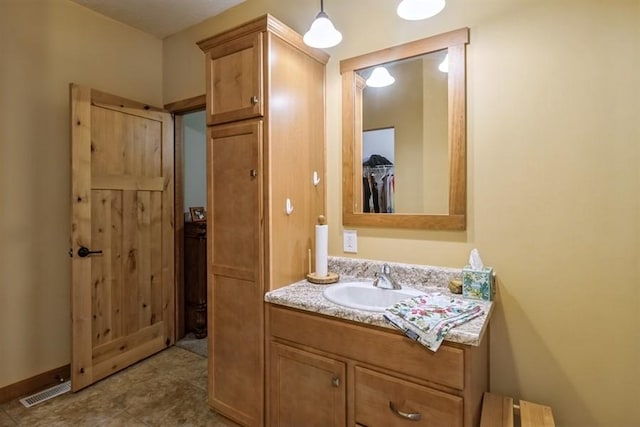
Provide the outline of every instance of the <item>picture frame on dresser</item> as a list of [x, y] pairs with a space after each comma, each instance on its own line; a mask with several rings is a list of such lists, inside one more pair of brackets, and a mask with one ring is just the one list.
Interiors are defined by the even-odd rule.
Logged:
[[189, 209], [192, 223], [193, 222], [202, 222], [206, 221], [206, 215], [205, 208], [203, 207], [190, 207]]

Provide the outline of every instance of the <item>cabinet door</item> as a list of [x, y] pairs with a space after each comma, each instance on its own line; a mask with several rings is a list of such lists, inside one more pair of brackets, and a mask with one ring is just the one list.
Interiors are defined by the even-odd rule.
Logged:
[[314, 426], [323, 427], [346, 425], [345, 367], [344, 363], [308, 352], [277, 343], [271, 343], [270, 362], [270, 425], [284, 427]]
[[206, 59], [207, 65], [207, 124], [212, 125], [261, 116], [263, 115], [263, 37], [262, 33], [258, 32], [227, 42], [208, 50]]
[[261, 425], [263, 421], [264, 375], [263, 267], [262, 210], [262, 180], [260, 168], [261, 160], [262, 122], [254, 121], [209, 128], [208, 159], [208, 195], [209, 317], [209, 400], [212, 407], [218, 412], [247, 426]]

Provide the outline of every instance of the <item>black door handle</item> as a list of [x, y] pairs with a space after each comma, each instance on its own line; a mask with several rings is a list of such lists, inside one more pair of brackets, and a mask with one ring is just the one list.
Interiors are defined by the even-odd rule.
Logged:
[[101, 254], [102, 252], [102, 250], [91, 251], [86, 247], [83, 246], [78, 249], [77, 253], [79, 257], [85, 257], [92, 254]]

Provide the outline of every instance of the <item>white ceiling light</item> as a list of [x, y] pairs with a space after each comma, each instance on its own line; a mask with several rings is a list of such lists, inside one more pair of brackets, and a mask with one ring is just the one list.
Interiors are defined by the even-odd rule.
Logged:
[[441, 63], [439, 64], [438, 68], [441, 72], [448, 73], [449, 69], [449, 65], [448, 52], [445, 56], [445, 57]]
[[383, 87], [391, 85], [395, 82], [395, 78], [391, 76], [387, 69], [384, 67], [375, 67], [370, 76], [366, 81], [367, 86], [374, 87]]
[[398, 5], [397, 14], [402, 18], [408, 20], [422, 20], [436, 15], [444, 9], [446, 2], [445, 0], [404, 0]]
[[321, 0], [321, 11], [316, 16], [309, 30], [305, 34], [303, 38], [305, 44], [315, 48], [327, 48], [335, 46], [341, 42], [342, 38], [342, 34], [336, 29], [326, 13], [323, 11], [323, 0]]

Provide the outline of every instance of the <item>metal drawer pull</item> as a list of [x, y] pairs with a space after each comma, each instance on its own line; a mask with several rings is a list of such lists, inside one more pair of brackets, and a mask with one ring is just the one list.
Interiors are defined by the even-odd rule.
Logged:
[[389, 406], [390, 410], [399, 416], [406, 419], [414, 421], [419, 421], [422, 417], [421, 413], [407, 413], [399, 410], [394, 402], [390, 401]]
[[252, 96], [250, 99], [251, 104], [254, 105], [258, 104], [259, 100], [257, 96]]
[[340, 385], [340, 379], [337, 375], [332, 378], [332, 386], [338, 388]]
[[257, 175], [257, 170], [255, 169], [251, 169], [250, 172], [250, 176], [252, 177], [256, 177]]

